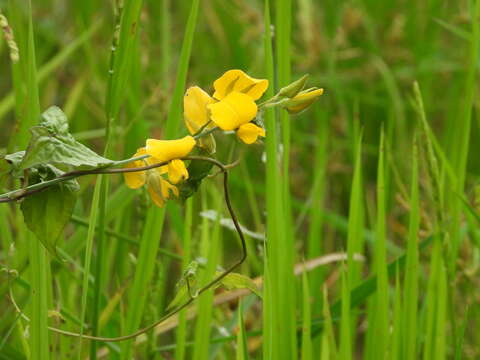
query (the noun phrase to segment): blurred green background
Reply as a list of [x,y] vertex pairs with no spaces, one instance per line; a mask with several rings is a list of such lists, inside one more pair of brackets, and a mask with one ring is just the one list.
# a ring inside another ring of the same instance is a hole
[[[347,280],[348,290],[342,291],[343,263],[337,262],[308,271],[309,286],[299,277],[287,288],[297,293],[296,303],[277,306],[274,299],[266,300],[275,315],[289,309],[298,327],[271,328],[267,345],[275,347],[275,335],[285,331],[294,342],[284,354],[281,349],[272,358],[381,359],[472,359],[480,357],[479,254],[479,121],[476,77],[478,38],[471,20],[477,2],[430,0],[296,0],[286,12],[291,22],[289,59],[292,80],[309,73],[309,85],[325,88],[325,94],[309,110],[289,118],[291,128],[290,159],[287,181],[292,210],[288,222],[290,245],[284,245],[296,265],[335,252],[350,251],[349,239],[358,238],[358,251],[365,257],[356,280]],[[209,258],[228,265],[238,257],[236,235],[227,227],[199,215],[202,210],[214,210],[225,218],[219,179],[205,180],[200,194],[189,204],[169,203],[163,229],[163,216],[152,212],[145,192],[127,190],[120,175],[111,177],[106,207],[107,242],[100,273],[100,334],[113,337],[152,323],[165,312],[186,263],[185,235],[191,237],[189,258]],[[102,154],[105,144],[105,104],[112,39],[118,2],[42,0],[31,4],[41,111],[56,104],[69,116],[70,129],[76,138]],[[131,156],[150,137],[163,138],[181,62],[181,49],[193,1],[144,0],[132,32],[138,32],[129,52],[128,76],[112,128],[111,158],[118,160]],[[166,333],[149,332],[138,346],[101,343],[96,347],[69,337],[50,335],[51,358],[63,359],[107,353],[114,359],[130,355],[137,359],[248,359],[235,335],[245,332],[249,358],[267,358],[261,301],[253,295],[244,298],[244,332],[237,327],[237,300],[213,306],[212,294],[201,298],[198,309],[209,309],[209,316],[190,323],[182,320]],[[266,78],[264,1],[253,0],[200,0],[185,86],[198,85],[212,94],[213,81],[229,69],[241,69],[256,78]],[[217,158],[225,163],[241,160],[230,172],[231,199],[243,226],[257,234],[248,237],[249,258],[238,271],[253,278],[265,276],[263,239],[268,219],[264,143],[246,147],[229,135],[217,135]],[[27,322],[16,313],[9,294],[13,290],[20,308],[28,305],[29,245],[35,238],[24,228],[18,206],[0,205],[0,268],[17,270],[20,277],[15,280],[4,271],[1,276],[0,359],[28,359]],[[78,332],[86,233],[95,177],[80,178],[82,189],[72,219],[60,244],[65,263],[53,259],[47,273],[49,310],[55,309],[50,324]],[[374,273],[406,252],[412,212],[420,217],[419,232],[413,231],[414,244],[433,238],[439,249],[433,251],[431,244],[421,248],[414,278],[419,279],[417,296],[410,298],[402,266],[389,280],[387,292],[379,295],[373,290],[352,306],[350,320],[332,307],[333,341],[329,335],[322,289],[326,284],[331,305]],[[25,110],[15,104],[15,82],[4,36],[0,36],[0,155],[22,149],[12,139]],[[161,234],[160,251],[150,261],[154,273],[145,288],[130,290],[139,259],[138,244],[160,234],[146,232],[144,227],[157,225]],[[385,201],[386,258],[378,261],[378,177],[379,145],[382,126],[385,132]],[[0,10],[8,17],[22,56],[28,36],[28,11],[27,1],[0,1]],[[388,317],[386,353],[376,354],[374,326],[378,299],[383,297]],[[283,52],[278,49],[279,19],[289,1],[271,1],[275,78]],[[414,159],[419,161],[419,207],[412,202],[411,188]],[[412,88],[418,81],[427,120],[434,136],[419,122],[418,99]],[[147,296],[138,316],[128,320],[129,306],[140,292]],[[402,322],[409,303],[418,310],[417,327]],[[409,332],[413,332],[414,351],[406,350]],[[86,322],[91,321],[90,303],[95,296],[89,292]],[[187,133],[182,126],[173,126],[178,137]],[[415,137],[419,146],[418,158],[412,152]],[[283,123],[276,114],[278,130]],[[271,86],[278,90],[281,79]],[[353,224],[352,213],[360,220]]]

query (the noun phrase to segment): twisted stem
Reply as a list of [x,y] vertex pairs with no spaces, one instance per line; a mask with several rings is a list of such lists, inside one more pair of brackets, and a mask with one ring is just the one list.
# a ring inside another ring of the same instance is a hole
[[[223,272],[197,291],[197,296],[210,289],[217,284],[230,273],[244,262],[247,256],[246,242],[242,231],[231,203],[228,185],[228,166],[215,159],[201,156],[189,156],[181,158],[181,160],[189,160],[206,161],[215,165],[223,174],[223,186],[225,201],[230,216],[241,241],[241,257]],[[18,190],[8,193],[0,195],[0,202],[7,202],[16,201],[20,199],[34,194],[60,182],[65,181],[82,176],[96,174],[113,174],[142,171],[151,169],[166,165],[168,161],[135,168],[109,169],[105,168],[89,170],[79,170],[66,173],[59,177],[43,183],[41,187],[32,185],[24,189],[24,192],[14,197],[8,195],[13,194],[23,190]],[[95,341],[112,342],[119,342],[129,340],[149,331],[181,311],[192,303],[196,298],[190,297],[187,301],[162,317],[155,322],[133,333],[116,337],[106,337],[86,335],[68,331],[49,326],[48,329],[56,333],[68,336],[87,339]],[[150,155],[144,155],[116,162],[114,165],[118,165],[146,158]]]

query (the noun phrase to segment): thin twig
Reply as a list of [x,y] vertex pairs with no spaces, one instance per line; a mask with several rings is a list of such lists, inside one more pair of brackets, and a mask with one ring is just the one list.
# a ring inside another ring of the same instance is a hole
[[[78,170],[66,173],[56,178],[43,182],[34,184],[22,189],[12,191],[0,195],[0,203],[13,202],[36,193],[58,183],[76,178],[82,176],[98,174],[115,174],[122,173],[143,171],[163,166],[168,164],[168,161],[153,164],[146,166],[134,168],[123,168],[119,169],[99,168],[88,170]],[[228,169],[225,165],[211,158],[199,156],[188,156],[180,159],[182,160],[197,160],[213,162],[224,171]],[[116,166],[142,159],[149,157],[149,155],[142,155],[140,156],[116,162],[110,166]]]
[[[226,204],[230,215],[241,241],[242,255],[237,261],[221,274],[197,291],[197,296],[208,290],[218,283],[236,268],[244,262],[247,256],[247,251],[245,239],[243,233],[239,224],[231,203],[228,187],[228,174],[227,169],[222,163],[217,160],[210,158],[198,156],[183,157],[182,160],[196,160],[207,161],[213,164],[222,170],[224,177],[223,185]],[[91,340],[107,342],[118,342],[128,340],[136,337],[154,328],[179,312],[191,304],[196,299],[190,298],[189,300],[164,316],[157,321],[133,333],[117,337],[105,337],[85,335],[60,329],[53,327],[47,327],[52,331],[63,335],[82,338]],[[130,172],[142,171],[147,170],[165,165],[167,162],[159,163],[143,167],[124,169],[97,169],[93,170],[77,171],[65,174],[60,178],[64,181],[76,177],[94,174],[106,174]],[[28,196],[32,193],[28,192],[21,197]],[[43,190],[43,188],[34,190],[35,192]]]

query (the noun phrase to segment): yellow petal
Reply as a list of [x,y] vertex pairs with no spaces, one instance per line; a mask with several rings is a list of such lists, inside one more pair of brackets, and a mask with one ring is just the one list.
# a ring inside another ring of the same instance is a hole
[[170,199],[172,194],[178,198],[179,192],[177,187],[171,184],[156,173],[150,173],[148,179],[148,191],[153,201],[157,206],[162,207],[168,199]]
[[268,87],[268,80],[264,79],[256,79],[249,76],[241,70],[230,70],[226,72],[218,79],[214,83],[215,92],[213,97],[219,100],[222,100],[232,92],[235,91],[243,93],[249,96],[255,101],[261,97]]
[[[137,172],[127,172],[123,173],[126,185],[132,189],[136,189],[144,185],[146,180],[146,171],[139,171]],[[136,160],[126,165],[125,168],[136,168],[140,167],[145,166],[145,162],[141,160]],[[145,154],[145,148],[141,148],[132,156],[135,157],[140,156]]]
[[252,123],[248,123],[239,127],[237,131],[237,136],[246,144],[251,144],[255,142],[259,136],[265,137],[265,130],[262,128]]
[[171,194],[173,193],[173,195],[177,197],[179,196],[179,192],[176,186],[175,186],[171,184],[167,181],[163,179],[161,179],[161,183],[162,195],[164,198],[164,199],[168,199],[171,198]]
[[163,207],[165,203],[165,199],[162,196],[161,192],[157,192],[155,188],[151,186],[148,186],[148,191],[154,203],[159,207]]
[[175,184],[176,184],[181,181],[188,179],[188,172],[185,166],[185,163],[181,160],[176,159],[169,162],[168,167],[168,175],[170,183]]
[[215,102],[216,101],[212,98],[204,91],[198,86],[194,86],[189,88],[186,92],[184,98],[184,118],[185,124],[188,130],[192,135],[199,131],[200,129],[208,123],[209,119],[207,108],[207,105]]
[[146,144],[146,153],[152,156],[158,160],[158,162],[162,162],[180,158],[187,156],[191,151],[195,145],[195,139],[191,136],[185,136],[184,138],[176,140],[167,140],[147,139]]
[[216,103],[207,106],[211,113],[211,118],[215,123],[219,127],[223,130],[234,130],[243,124],[247,123],[253,119],[254,119],[257,113],[257,106],[251,97],[242,93],[236,92],[232,92],[222,100]]
[[317,89],[309,91],[303,91],[301,92],[292,99],[296,100],[302,100],[318,98],[319,96],[323,95],[324,91],[323,87],[319,89]]

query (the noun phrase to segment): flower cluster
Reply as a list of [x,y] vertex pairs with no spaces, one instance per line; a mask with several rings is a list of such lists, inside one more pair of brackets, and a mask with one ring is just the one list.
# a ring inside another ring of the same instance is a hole
[[240,140],[246,144],[256,143],[258,137],[266,137],[265,131],[256,120],[260,106],[268,107],[279,106],[294,114],[300,112],[309,106],[323,93],[323,89],[311,88],[303,91],[308,76],[305,76],[282,89],[279,93],[261,105],[257,105],[256,101],[262,97],[269,85],[268,80],[252,78],[240,70],[229,70],[213,82],[214,92],[212,96],[197,86],[190,87],[186,92],[184,98],[184,119],[186,127],[190,135],[178,140],[165,140],[147,139],[146,146],[137,150],[134,157],[139,158],[129,163],[126,167],[131,169],[152,165],[151,169],[124,173],[125,180],[128,187],[135,189],[145,185],[154,203],[160,207],[173,196],[178,197],[179,193],[178,185],[189,178],[189,173],[183,159],[191,153],[195,146],[210,154],[215,153],[215,139],[212,132],[217,128],[226,131],[234,131]]
[[264,79],[256,79],[249,76],[240,70],[229,70],[213,83],[215,92],[212,97],[198,86],[190,87],[187,91],[184,98],[184,105],[185,123],[191,134],[195,133],[206,126],[217,127],[226,131],[236,131],[238,137],[246,144],[251,144],[255,142],[259,136],[265,137],[265,130],[252,122],[257,115],[258,107],[255,101],[262,97],[268,86],[268,80]]

